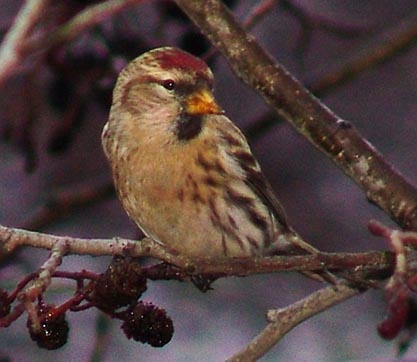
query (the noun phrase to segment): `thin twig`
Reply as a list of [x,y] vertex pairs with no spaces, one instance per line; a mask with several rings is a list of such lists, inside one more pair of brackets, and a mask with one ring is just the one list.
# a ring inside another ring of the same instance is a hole
[[44,263],[39,270],[38,276],[31,285],[21,292],[19,293],[18,297],[19,301],[23,303],[27,312],[33,330],[38,331],[41,329],[40,321],[37,310],[33,303],[49,286],[52,280],[52,275],[60,264],[61,265],[63,256],[67,250],[67,246],[65,242],[62,241],[55,244],[51,251],[51,255],[49,257]]
[[344,284],[326,287],[313,293],[305,298],[285,308],[276,310],[272,310],[268,312],[267,317],[270,322],[264,330],[257,336],[243,349],[227,360],[229,362],[249,362],[256,361],[272,348],[281,339],[290,331],[303,321],[323,311],[336,304],[360,293],[360,290],[351,287]]
[[44,14],[44,10],[49,2],[49,0],[27,0],[22,6],[13,24],[5,36],[0,48],[0,86],[2,86],[9,76],[14,73],[15,70],[22,60],[21,47],[27,34],[35,25],[40,18]]
[[369,69],[375,69],[375,66],[401,54],[417,41],[417,12],[402,21],[390,30],[372,40],[372,44],[363,48],[363,51],[347,60],[340,68],[330,72],[316,81],[307,86],[314,94],[322,96],[331,90],[346,83]]
[[57,242],[51,250],[51,254],[47,260],[44,263],[39,270],[38,275],[33,284],[28,287],[18,295],[18,299],[24,300],[28,300],[33,301],[46,290],[49,286],[51,282],[53,274],[57,268],[62,262],[62,258],[65,254],[67,250],[67,245],[63,242]]
[[45,14],[45,9],[50,0],[26,0],[15,20],[14,24],[6,35],[0,49],[0,86],[14,73],[23,60],[35,51],[39,50],[46,51],[52,47],[72,40],[92,27],[102,22],[107,18],[131,6],[139,4],[145,0],[110,0],[94,5],[89,6],[65,24],[61,26],[54,32],[47,34],[41,34],[37,39],[29,38],[28,34],[33,27],[43,14]]
[[68,42],[74,39],[88,29],[102,22],[107,18],[131,6],[140,4],[146,0],[109,0],[98,4],[90,6],[81,12],[65,24],[60,27],[57,31],[51,34],[48,41],[49,46],[56,45],[64,42]]
[[250,10],[242,24],[247,29],[251,29],[257,23],[261,20],[263,16],[269,12],[273,7],[277,5],[277,1],[275,0],[263,0],[257,4],[252,8]]
[[88,182],[90,183],[76,186],[72,185],[65,189],[55,191],[48,195],[46,200],[36,209],[28,219],[24,221],[20,227],[24,229],[34,230],[38,230],[51,223],[61,217],[70,213],[78,208],[85,207],[91,204],[102,200],[114,194],[114,187],[112,183],[99,183]]

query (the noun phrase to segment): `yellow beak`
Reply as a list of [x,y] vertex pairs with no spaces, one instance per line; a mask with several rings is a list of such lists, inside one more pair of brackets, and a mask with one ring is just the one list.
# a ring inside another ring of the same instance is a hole
[[185,110],[187,114],[192,115],[217,114],[221,114],[224,112],[220,107],[215,101],[211,91],[204,89],[200,89],[187,97],[185,101]]

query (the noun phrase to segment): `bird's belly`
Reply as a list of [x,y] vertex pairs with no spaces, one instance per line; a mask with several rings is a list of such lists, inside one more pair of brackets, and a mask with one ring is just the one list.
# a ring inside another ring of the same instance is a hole
[[[166,245],[181,254],[196,257],[247,257],[264,254],[266,240],[266,229],[271,230],[276,229],[265,208],[265,222],[271,223],[262,228],[252,222],[253,208],[256,202],[255,196],[247,185],[235,179],[233,184],[215,169],[207,170],[198,166],[197,157],[186,153],[178,155],[171,159],[158,154],[147,154],[141,153],[132,158],[130,164],[120,170],[119,177],[115,177],[120,198],[131,219],[149,236]],[[253,199],[250,205],[244,205],[240,202],[236,203],[226,195],[231,187]],[[143,159],[152,156],[152,162]],[[137,166],[129,167],[132,163]]]
[[172,176],[165,179],[146,176],[131,182],[130,191],[124,199],[124,206],[130,216],[143,231],[147,235],[153,238],[182,255],[187,255],[191,257],[210,258],[241,257],[248,257],[254,255],[253,247],[246,244],[240,234],[239,228],[232,232],[231,227],[226,224],[226,216],[223,211],[226,207],[219,191],[201,189],[202,185],[195,181],[191,181],[185,172],[184,177]]

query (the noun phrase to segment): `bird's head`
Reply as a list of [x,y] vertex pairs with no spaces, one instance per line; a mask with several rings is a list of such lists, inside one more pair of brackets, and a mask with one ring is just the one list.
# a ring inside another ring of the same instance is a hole
[[205,62],[179,49],[171,47],[162,47],[144,53],[129,64],[122,72],[118,78],[113,96],[113,105],[112,110],[127,112],[134,117],[135,122],[142,122],[141,126],[152,127],[161,127],[168,128],[177,134],[179,138],[188,139],[193,137],[199,133],[204,116],[212,114],[223,114],[222,110],[215,101],[212,92],[213,74]]

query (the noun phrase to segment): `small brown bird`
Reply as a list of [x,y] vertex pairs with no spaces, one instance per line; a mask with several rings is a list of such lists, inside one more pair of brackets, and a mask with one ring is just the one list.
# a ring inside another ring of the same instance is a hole
[[285,214],[253,155],[244,136],[215,101],[212,94],[213,74],[203,61],[177,48],[165,47],[152,50],[133,60],[121,73],[115,86],[109,119],[103,130],[102,139],[104,149],[111,166],[117,191],[124,208],[130,217],[142,230],[145,234],[180,254],[192,257],[206,257],[215,258],[314,253],[316,249],[302,240],[287,224]]

